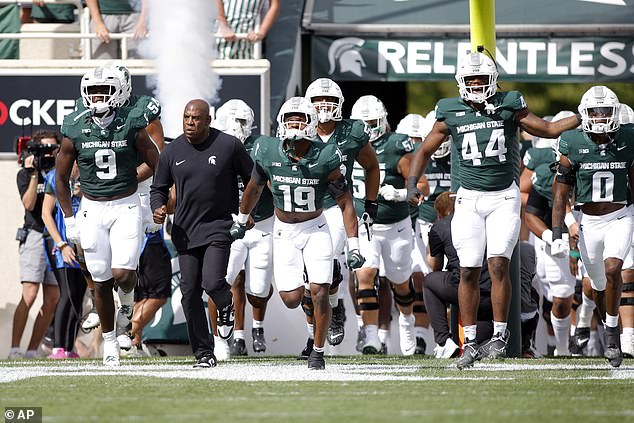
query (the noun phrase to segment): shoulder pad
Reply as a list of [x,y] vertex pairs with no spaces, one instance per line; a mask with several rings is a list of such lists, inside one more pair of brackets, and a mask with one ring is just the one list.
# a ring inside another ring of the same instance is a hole
[[352,119],[343,119],[338,126],[340,126],[338,130],[345,134],[346,138],[351,138],[355,140],[359,143],[363,145],[369,141],[369,137],[365,130],[365,125],[362,120]]
[[525,109],[528,107],[526,102],[522,94],[518,91],[510,91],[508,92],[501,92],[504,96],[502,99],[502,107],[507,108],[511,110],[517,111]]
[[154,97],[150,96],[143,96],[135,98],[131,96],[131,102],[130,107],[141,110],[142,114],[147,115],[147,119],[148,123],[160,117],[161,111],[161,107],[158,101]]
[[61,134],[67,137],[72,138],[74,137],[73,134],[84,126],[90,123],[90,115],[89,110],[84,108],[81,110],[77,110],[72,112],[64,117],[63,123],[60,130]]

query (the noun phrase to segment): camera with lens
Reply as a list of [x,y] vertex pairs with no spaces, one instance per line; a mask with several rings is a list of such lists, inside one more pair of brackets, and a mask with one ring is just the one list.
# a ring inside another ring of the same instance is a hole
[[22,153],[20,161],[21,166],[24,167],[25,159],[30,155],[34,156],[33,165],[36,170],[41,171],[47,171],[51,169],[55,166],[55,151],[59,148],[59,144],[46,144],[30,141],[26,143],[26,148]]

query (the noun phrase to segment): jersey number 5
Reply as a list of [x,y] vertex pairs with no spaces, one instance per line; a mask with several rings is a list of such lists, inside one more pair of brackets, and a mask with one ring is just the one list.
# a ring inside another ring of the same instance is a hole
[[116,162],[116,155],[114,150],[108,149],[100,149],[95,152],[95,163],[97,167],[105,171],[97,171],[96,176],[101,179],[108,180],[114,179],[117,175]]
[[[505,145],[504,129],[494,129],[491,134],[490,138],[484,152],[485,157],[497,157],[499,162],[501,163],[506,161],[506,157],[507,149]],[[482,164],[482,154],[478,149],[478,145],[475,131],[464,134],[462,144],[462,160],[472,160],[473,166],[478,166]]]

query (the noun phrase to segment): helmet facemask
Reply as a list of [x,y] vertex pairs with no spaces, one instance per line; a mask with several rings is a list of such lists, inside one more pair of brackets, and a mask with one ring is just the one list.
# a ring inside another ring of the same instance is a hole
[[[492,59],[482,53],[472,53],[465,57],[459,64],[455,79],[457,79],[460,96],[465,100],[477,103],[483,103],[489,98],[495,94],[497,90],[497,82],[498,72],[495,64]],[[481,79],[476,84],[470,85],[475,78]]]
[[303,97],[294,97],[286,101],[280,110],[277,117],[278,125],[278,135],[281,139],[286,140],[295,141],[303,139],[314,141],[317,137],[317,126],[318,122],[317,113],[311,102]]
[[84,106],[91,111],[92,115],[99,115],[108,114],[115,109],[123,105],[129,98],[123,90],[120,77],[109,66],[101,66],[88,72],[83,76],[80,87]]
[[618,98],[615,93],[605,86],[593,86],[582,97],[578,110],[582,118],[582,128],[584,132],[598,134],[602,134],[614,132],[618,130],[620,126],[620,104]]
[[344,99],[341,89],[335,82],[327,78],[319,78],[311,83],[306,90],[305,96],[314,106],[318,114],[318,119],[320,123],[332,121],[342,121],[342,107]]

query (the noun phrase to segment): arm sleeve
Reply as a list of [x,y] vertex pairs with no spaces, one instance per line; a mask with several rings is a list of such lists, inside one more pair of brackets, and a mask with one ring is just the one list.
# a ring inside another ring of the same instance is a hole
[[429,237],[429,241],[430,255],[433,257],[444,255],[444,245],[440,236],[437,231],[438,227],[435,223],[430,229],[428,236]]
[[151,209],[154,210],[168,203],[169,191],[173,183],[169,161],[168,153],[165,149],[159,156],[157,167],[154,176],[150,191],[150,199]]
[[543,219],[550,212],[550,208],[548,204],[548,200],[541,195],[536,191],[535,186],[530,191],[526,206],[526,212],[534,215],[539,217]]
[[256,161],[253,167],[252,174],[251,172],[251,177],[254,181],[256,183],[259,185],[264,185],[268,179],[268,178],[265,171],[260,165],[257,161]]

